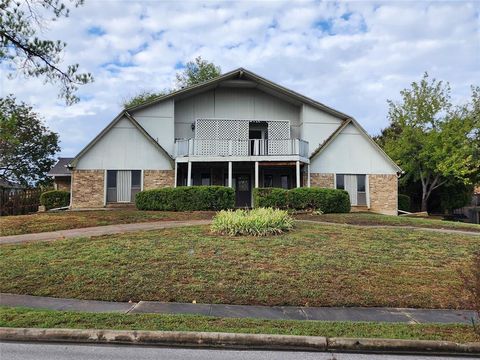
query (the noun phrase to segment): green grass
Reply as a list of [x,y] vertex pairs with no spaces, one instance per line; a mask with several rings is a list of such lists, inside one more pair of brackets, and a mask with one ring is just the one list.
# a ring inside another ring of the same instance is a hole
[[475,236],[415,231],[399,228],[385,229],[352,228],[308,223],[301,223],[292,231],[278,236],[262,237],[231,237],[212,235],[207,226],[199,226],[105,236],[88,239],[73,239],[44,243],[32,243],[17,245],[4,245],[0,247],[0,292],[71,298],[122,301],[148,300],[209,303],[318,306],[381,306],[435,308],[464,308],[466,296],[458,270],[467,268],[474,250],[480,250],[480,239]]
[[281,320],[235,319],[188,315],[95,313],[50,311],[0,307],[0,327],[57,328],[73,328],[86,329],[93,328],[97,329],[187,331],[276,334],[336,337],[365,338],[381,338],[452,341],[462,343],[480,341],[480,336],[474,333],[471,326],[451,324],[413,324],[391,323],[347,322],[332,322]]
[[204,219],[209,219],[213,217],[214,212],[203,211],[193,212],[176,212],[154,211],[141,211],[133,209],[125,209],[119,210],[72,211],[49,213],[40,213],[28,215],[8,216],[0,217],[0,236],[14,235],[80,228],[116,224],[121,224],[143,222],[177,220]]
[[346,213],[344,214],[324,214],[320,215],[306,214],[301,214],[295,215],[296,219],[310,220],[337,223],[359,225],[380,225],[399,226],[422,227],[426,228],[447,229],[468,231],[475,232],[480,232],[480,225],[467,223],[448,221],[442,220],[438,218],[420,218],[400,216],[394,216],[371,213]]

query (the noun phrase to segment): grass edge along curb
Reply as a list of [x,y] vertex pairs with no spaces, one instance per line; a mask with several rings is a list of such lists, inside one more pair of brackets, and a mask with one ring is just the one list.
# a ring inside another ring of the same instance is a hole
[[34,328],[9,328],[1,327],[0,332],[0,340],[5,341],[51,342],[82,343],[118,344],[199,347],[286,350],[358,352],[408,353],[451,354],[476,355],[480,354],[480,343],[474,343],[460,344],[448,341],[417,340],[334,338],[329,338],[317,336],[304,336],[210,332],[115,330],[48,329]]

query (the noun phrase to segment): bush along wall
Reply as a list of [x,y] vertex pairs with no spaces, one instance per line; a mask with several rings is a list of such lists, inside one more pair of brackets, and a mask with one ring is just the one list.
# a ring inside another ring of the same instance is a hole
[[56,208],[65,207],[70,205],[70,193],[67,191],[54,190],[45,192],[40,195],[40,204],[44,206],[47,210]]
[[296,188],[288,190],[272,188],[259,188],[254,190],[254,203],[256,207],[272,207],[282,209],[307,210],[318,210],[324,213],[348,213],[350,210],[350,199],[348,194],[345,190],[318,188]]
[[140,210],[182,211],[211,210],[221,210],[234,208],[235,204],[235,193],[233,188],[218,186],[193,186],[187,187],[183,186],[175,188],[165,188],[148,190],[137,193],[135,201],[136,207]]

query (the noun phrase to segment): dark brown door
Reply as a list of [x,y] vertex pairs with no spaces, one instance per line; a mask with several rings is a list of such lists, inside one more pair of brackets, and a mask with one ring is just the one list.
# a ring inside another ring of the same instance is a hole
[[251,179],[250,175],[247,174],[243,175],[236,175],[236,207],[251,207]]

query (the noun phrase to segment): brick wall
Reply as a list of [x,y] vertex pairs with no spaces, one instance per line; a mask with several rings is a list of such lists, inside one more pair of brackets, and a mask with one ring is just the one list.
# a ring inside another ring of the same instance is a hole
[[169,187],[174,187],[174,170],[144,170],[143,189],[146,190],[158,188]]
[[334,188],[334,174],[330,173],[311,173],[311,187],[332,188]]
[[104,206],[104,170],[72,170],[72,208],[96,208]]
[[371,174],[369,177],[370,201],[370,211],[376,212],[389,215],[397,215],[398,199],[398,180],[396,175],[378,174]]

